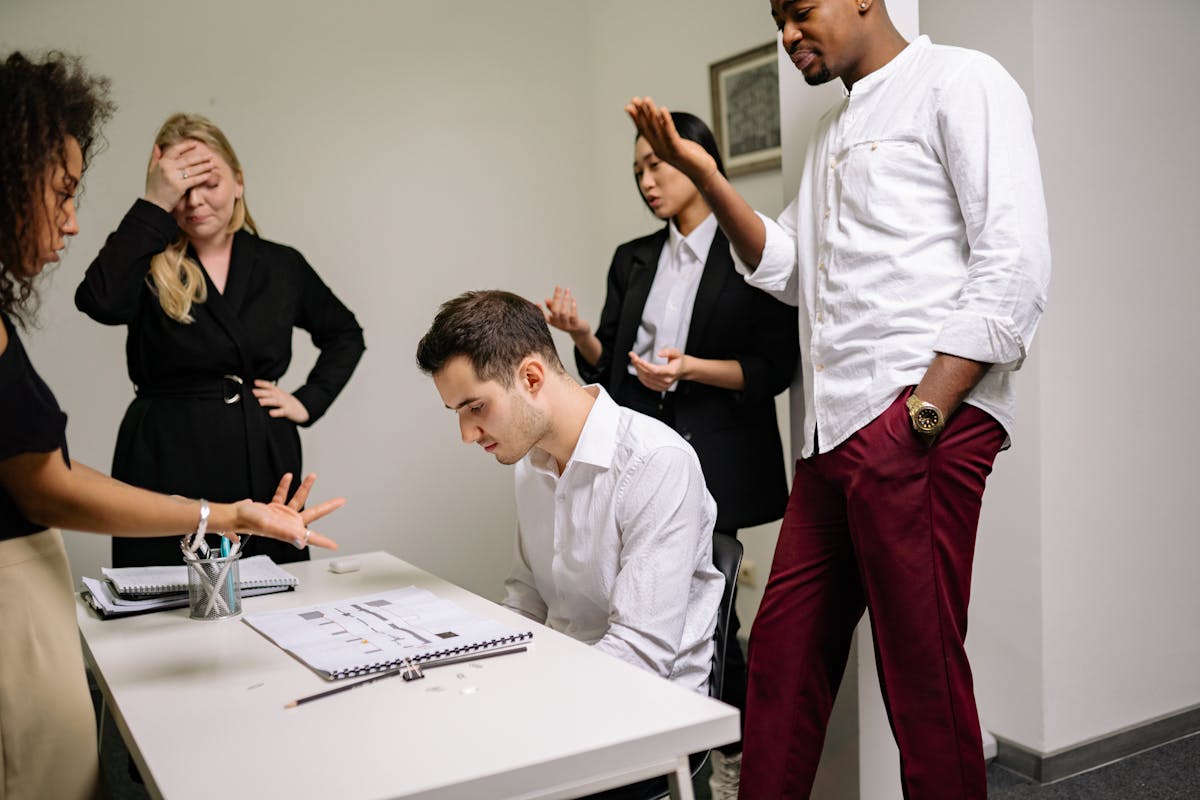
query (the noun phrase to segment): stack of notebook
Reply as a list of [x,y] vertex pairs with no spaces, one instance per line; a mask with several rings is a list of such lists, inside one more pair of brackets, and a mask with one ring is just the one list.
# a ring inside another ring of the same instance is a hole
[[[116,568],[102,568],[103,580],[82,577],[84,598],[104,619],[188,606],[186,565],[175,566],[163,566]],[[239,567],[241,593],[243,597],[293,590],[299,580],[273,562],[269,556],[260,555],[240,560]]]

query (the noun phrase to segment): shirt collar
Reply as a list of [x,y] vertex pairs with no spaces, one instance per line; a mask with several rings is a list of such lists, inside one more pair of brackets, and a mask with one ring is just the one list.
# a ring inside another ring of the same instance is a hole
[[[579,462],[605,469],[610,467],[616,452],[617,432],[620,421],[620,408],[601,385],[594,384],[582,387],[596,398],[590,410],[573,452],[564,470],[572,463]],[[535,447],[529,454],[530,464],[537,470],[558,477],[558,471],[553,457],[543,449]]]
[[[918,53],[932,45],[928,35],[921,35],[911,42],[889,62],[878,69],[855,82],[852,88],[852,96],[857,98],[870,92],[882,84],[892,75],[916,57]],[[851,97],[851,92],[843,87],[843,94]]]
[[715,215],[711,213],[685,238],[679,230],[673,219],[669,223],[669,247],[678,264],[679,247],[684,244],[699,262],[704,263],[706,259],[718,227]]

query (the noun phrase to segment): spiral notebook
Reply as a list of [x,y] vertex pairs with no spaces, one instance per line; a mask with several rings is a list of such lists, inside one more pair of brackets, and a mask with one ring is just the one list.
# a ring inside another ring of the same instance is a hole
[[244,621],[327,679],[337,680],[392,669],[408,660],[418,663],[453,655],[487,651],[532,639],[532,631],[516,629],[490,619],[478,617],[426,590],[411,586],[405,588],[328,603],[246,616]]
[[[113,587],[118,595],[128,598],[141,598],[173,593],[186,592],[188,588],[187,567],[182,563],[176,566],[165,566],[102,568],[102,574]],[[266,554],[240,560],[238,565],[241,589],[277,587],[294,587],[298,583],[297,578],[281,568]]]

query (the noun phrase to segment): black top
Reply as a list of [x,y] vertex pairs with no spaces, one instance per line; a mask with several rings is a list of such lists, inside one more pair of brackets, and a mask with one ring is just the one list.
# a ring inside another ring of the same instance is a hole
[[[0,312],[8,337],[7,347],[0,357],[0,461],[26,453],[46,453],[61,450],[65,462],[70,465],[65,434],[67,416],[59,407],[52,392],[33,367],[14,326],[6,315]],[[0,486],[0,540],[10,539],[44,530],[44,526],[29,521],[21,513],[8,493]]]
[[[224,294],[208,278],[208,300],[192,306],[192,324],[177,323],[162,311],[148,274],[151,256],[163,251],[179,234],[172,215],[145,200],[137,200],[88,269],[76,293],[76,306],[102,324],[128,326],[126,349],[128,371],[137,393],[120,426],[113,463],[113,477],[153,490],[225,502],[244,499],[269,500],[282,473],[293,472],[293,491],[302,479],[300,442],[296,423],[269,415],[252,394],[254,379],[279,380],[290,364],[293,327],[307,330],[320,353],[304,384],[291,392],[309,410],[309,426],[322,416],[349,379],[365,348],[362,331],[351,311],[333,294],[298,251],[242,231],[235,234]],[[179,558],[178,540],[168,539],[113,540],[114,566],[176,563]],[[244,555],[266,553],[279,562],[307,558],[307,552],[256,536],[247,544]]]
[[583,380],[603,384],[617,403],[659,418],[674,428],[694,447],[718,511],[716,529],[728,532],[781,518],[787,502],[787,477],[773,398],[789,386],[799,360],[797,310],[746,284],[734,268],[727,238],[719,229],[713,238],[694,302],[685,353],[698,358],[738,361],[743,371],[744,389],[735,391],[683,380],[667,398],[647,389],[629,370],[629,357],[668,232],[666,226],[658,232],[618,246],[609,271],[606,300],[596,334],[604,349],[595,367],[586,363],[576,348],[576,364]]

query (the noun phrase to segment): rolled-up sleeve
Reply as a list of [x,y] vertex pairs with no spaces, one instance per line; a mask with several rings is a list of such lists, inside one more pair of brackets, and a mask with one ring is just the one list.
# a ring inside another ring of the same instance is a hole
[[745,277],[746,282],[752,286],[766,292],[782,302],[795,307],[800,303],[797,288],[797,247],[796,240],[798,201],[793,199],[776,221],[756,211],[765,226],[766,236],[761,258],[757,268],[752,268],[743,262],[731,244],[730,249],[736,270]]
[[1024,361],[1045,307],[1050,271],[1050,255],[1046,209],[1030,110],[1022,90],[997,62],[983,55],[969,63],[946,93],[938,110],[938,131],[944,151],[941,155],[961,207],[969,252],[965,281],[954,309],[945,320],[935,342],[935,351],[992,364],[996,370],[1017,370]]

